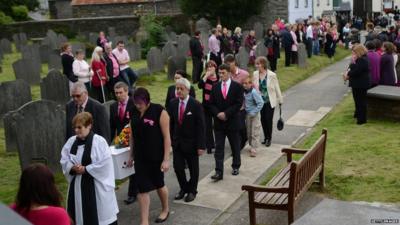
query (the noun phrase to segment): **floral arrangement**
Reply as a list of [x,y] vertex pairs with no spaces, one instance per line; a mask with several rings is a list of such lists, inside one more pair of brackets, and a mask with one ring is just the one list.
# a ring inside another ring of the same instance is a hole
[[131,133],[131,129],[129,124],[124,127],[119,135],[115,137],[114,142],[116,148],[122,148],[129,147],[129,141]]

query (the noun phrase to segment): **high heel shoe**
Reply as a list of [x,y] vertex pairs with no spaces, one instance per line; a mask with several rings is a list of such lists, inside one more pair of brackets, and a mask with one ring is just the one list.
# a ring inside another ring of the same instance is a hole
[[165,222],[168,218],[170,213],[168,212],[166,217],[163,219],[158,217],[155,221],[155,223],[161,223]]

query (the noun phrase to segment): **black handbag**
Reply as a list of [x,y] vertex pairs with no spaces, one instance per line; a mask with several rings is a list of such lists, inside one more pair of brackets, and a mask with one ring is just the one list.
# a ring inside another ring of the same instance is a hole
[[279,118],[277,122],[277,128],[279,131],[283,130],[284,126],[284,122],[282,117],[282,113],[281,104],[279,104]]

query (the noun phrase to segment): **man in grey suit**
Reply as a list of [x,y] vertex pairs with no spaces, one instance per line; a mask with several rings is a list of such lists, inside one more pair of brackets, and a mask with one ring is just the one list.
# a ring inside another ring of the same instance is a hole
[[74,130],[72,126],[72,120],[77,113],[84,112],[88,112],[92,114],[93,118],[93,132],[103,137],[109,141],[110,139],[110,126],[107,114],[106,109],[102,104],[88,96],[88,92],[83,82],[77,82],[72,85],[71,92],[72,100],[66,104],[66,141],[70,137],[74,135]]

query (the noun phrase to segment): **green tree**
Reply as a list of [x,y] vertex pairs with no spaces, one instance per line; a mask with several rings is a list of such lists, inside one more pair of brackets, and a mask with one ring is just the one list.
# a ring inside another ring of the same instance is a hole
[[262,5],[264,2],[264,0],[220,0],[216,1],[204,0],[178,0],[181,8],[182,12],[194,19],[198,19],[204,17],[214,22],[219,21],[224,25],[232,28],[243,23],[250,17],[261,13]]
[[0,0],[0,11],[4,12],[7,15],[13,17],[13,13],[12,8],[14,6],[24,5],[25,6],[30,10],[34,10],[35,8],[39,6],[39,4],[38,0]]
[[28,8],[24,5],[21,5],[17,6],[12,6],[12,17],[17,21],[24,21],[28,20]]

